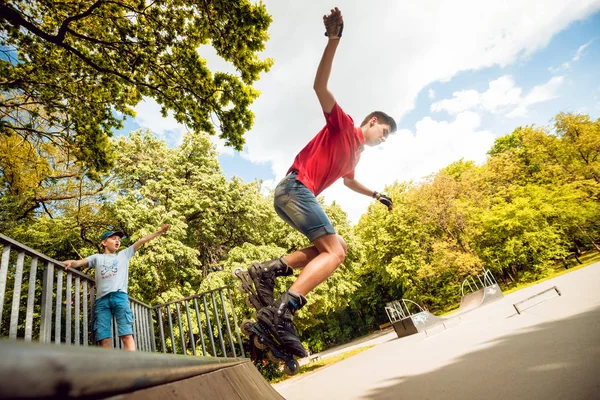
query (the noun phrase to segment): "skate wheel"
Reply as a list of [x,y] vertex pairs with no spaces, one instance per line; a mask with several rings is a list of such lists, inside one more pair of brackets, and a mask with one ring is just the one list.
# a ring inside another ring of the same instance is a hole
[[270,361],[274,363],[279,363],[280,361],[280,359],[275,356],[271,350],[269,350],[266,355],[269,360]]
[[298,373],[300,367],[298,362],[294,359],[291,360],[285,363],[284,368],[284,372],[288,375],[294,375]]
[[249,320],[244,320],[241,325],[240,328],[242,332],[245,336],[250,337],[251,335],[251,333],[250,328],[253,322]]
[[[256,307],[252,304],[252,303],[248,297],[246,297],[245,300],[247,307],[251,309]],[[256,318],[256,316],[253,317]]]
[[255,347],[261,350],[263,350],[267,348],[267,345],[261,342],[258,336],[254,336],[253,341]]
[[244,270],[243,269],[239,267],[235,268],[234,268],[231,273],[234,278],[239,279],[240,279],[238,275],[240,273]]

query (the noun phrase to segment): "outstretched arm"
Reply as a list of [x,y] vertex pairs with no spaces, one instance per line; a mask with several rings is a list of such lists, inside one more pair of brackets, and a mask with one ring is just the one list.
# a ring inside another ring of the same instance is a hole
[[88,265],[88,260],[84,258],[85,259],[75,260],[69,260],[63,261],[64,267],[65,265],[65,270],[69,269],[70,268],[77,268]]
[[313,87],[316,93],[322,108],[325,113],[329,114],[332,110],[336,101],[333,95],[328,88],[328,82],[330,75],[333,61],[340,37],[343,26],[343,19],[340,11],[336,6],[329,15],[323,17],[326,30],[326,34],[328,37],[328,41],[317,70]]
[[163,234],[167,232],[170,227],[171,226],[167,224],[163,224],[161,228],[157,231],[140,239],[134,243],[134,251],[136,251],[146,243]]

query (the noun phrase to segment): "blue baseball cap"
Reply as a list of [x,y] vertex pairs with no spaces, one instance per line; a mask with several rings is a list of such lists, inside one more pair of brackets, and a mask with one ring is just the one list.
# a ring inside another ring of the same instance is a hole
[[108,238],[108,237],[116,235],[120,237],[121,238],[125,236],[124,232],[120,231],[106,231],[101,237],[101,241],[102,241]]

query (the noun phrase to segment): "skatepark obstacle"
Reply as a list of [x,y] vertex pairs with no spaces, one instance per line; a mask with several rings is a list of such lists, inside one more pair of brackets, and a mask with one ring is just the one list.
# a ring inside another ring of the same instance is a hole
[[484,269],[481,275],[476,276],[479,282],[479,285],[473,277],[466,278],[461,285],[461,302],[457,311],[445,317],[438,317],[428,311],[412,300],[406,299],[397,300],[387,303],[385,309],[391,324],[392,324],[399,338],[422,332],[428,333],[432,328],[439,327],[446,329],[454,322],[462,320],[462,315],[481,306],[498,300],[503,298],[503,294],[490,270]]
[[[545,295],[554,291],[555,291],[558,296],[563,296],[559,289],[555,286],[540,292],[523,300],[513,304],[513,306],[519,315],[523,311],[527,309],[533,307],[553,297],[547,296],[543,296]],[[520,306],[527,303],[535,298],[538,301],[526,307]]]

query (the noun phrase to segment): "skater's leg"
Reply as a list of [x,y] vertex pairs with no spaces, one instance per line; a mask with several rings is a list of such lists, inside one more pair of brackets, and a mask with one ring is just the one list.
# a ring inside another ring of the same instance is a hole
[[[316,246],[311,246],[306,248],[302,249],[284,257],[283,258],[288,265],[295,269],[299,269],[303,268],[311,262],[315,258],[320,254]],[[342,237],[338,235],[336,235],[345,253],[346,253],[347,246],[346,243]]]
[[316,287],[330,276],[345,259],[346,251],[346,247],[342,245],[343,239],[340,242],[341,237],[335,234],[330,234],[319,237],[313,241],[314,247],[320,252],[317,256],[310,260],[296,280],[290,288],[290,291],[305,296]]

